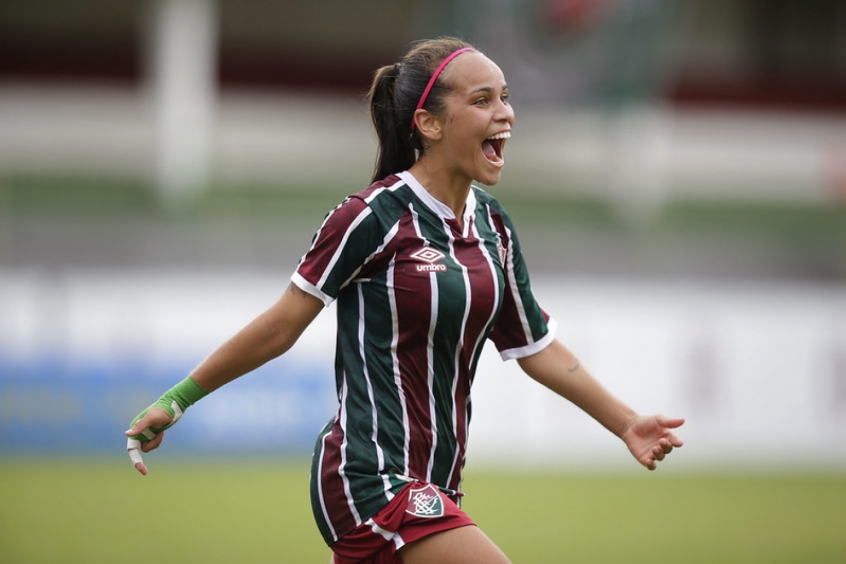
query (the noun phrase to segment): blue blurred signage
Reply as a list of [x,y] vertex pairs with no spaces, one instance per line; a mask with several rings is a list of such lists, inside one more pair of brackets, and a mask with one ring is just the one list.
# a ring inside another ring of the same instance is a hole
[[[116,451],[125,447],[124,432],[133,417],[172,385],[183,378],[192,367],[190,363],[172,362],[166,366],[151,366],[135,359],[114,359],[107,362],[71,362],[61,358],[13,360],[0,356],[0,432],[4,436],[1,453],[65,454]],[[324,366],[281,357],[208,396],[189,409],[184,418],[167,433],[166,446],[169,451],[213,454],[228,451],[309,453],[318,432],[337,408],[334,392],[334,375]]]

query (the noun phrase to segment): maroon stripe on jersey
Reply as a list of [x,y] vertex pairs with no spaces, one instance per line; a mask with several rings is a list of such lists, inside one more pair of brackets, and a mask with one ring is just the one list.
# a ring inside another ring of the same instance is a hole
[[491,260],[480,241],[476,238],[467,241],[462,245],[456,244],[456,250],[460,252],[459,260],[467,269],[470,291],[470,312],[465,324],[463,339],[466,358],[466,362],[463,366],[469,367],[474,354],[482,344],[481,340],[492,320],[499,292],[496,281],[497,275]]
[[350,197],[335,208],[327,215],[315,236],[311,246],[307,253],[301,260],[298,269],[298,273],[311,284],[320,288],[320,279],[327,272],[338,250],[339,242],[343,240],[345,235],[345,230],[354,225],[357,217],[370,212],[369,207],[365,200],[375,191],[397,182],[399,178],[389,177],[383,181],[373,184],[366,189]]
[[[330,525],[334,529],[336,536],[341,535],[359,525],[349,506],[349,502],[345,489],[343,476],[337,471],[342,463],[341,455],[344,438],[338,421],[336,421],[330,433],[323,438],[324,445],[320,470],[322,475],[319,481],[322,496],[322,503],[331,519]],[[341,508],[347,508],[346,512]]]
[[[396,355],[409,427],[406,431],[408,444],[409,466],[406,470],[407,475],[423,480],[427,479],[430,455],[433,441],[429,378],[430,360],[427,355],[430,348],[429,337],[433,295],[431,278],[435,274],[416,271],[413,264],[396,264],[393,273],[393,287],[397,318],[396,327],[406,328],[400,333],[397,345]],[[398,241],[418,238],[412,212],[404,215],[399,224]]]
[[513,349],[528,345],[531,341],[531,334],[527,331],[522,299],[519,293],[520,289],[514,277],[514,249],[510,231],[503,217],[495,212],[489,215],[496,229],[503,238],[502,243],[507,250],[507,256],[504,265],[506,279],[500,312],[496,323],[489,336],[501,352],[504,348]]
[[478,232],[475,225],[469,225],[472,235],[466,239],[452,240],[453,256],[465,269],[469,307],[464,323],[462,337],[462,346],[456,357],[453,397],[455,404],[455,434],[458,447],[450,475],[450,488],[458,490],[460,486],[461,470],[464,464],[469,422],[467,418],[470,395],[471,376],[470,368],[483,343],[482,337],[492,321],[499,292],[496,283],[496,274],[491,260],[484,248],[484,244],[478,238]]
[[311,247],[305,256],[301,260],[297,272],[310,283],[319,288],[321,277],[329,268],[338,249],[338,243],[346,234],[338,229],[346,229],[355,223],[355,218],[364,213],[369,213],[367,203],[357,198],[353,198],[347,202],[333,209],[325,219],[315,237]]
[[448,487],[453,490],[458,491],[460,487],[461,476],[461,472],[466,454],[466,448],[468,436],[467,406],[469,405],[469,388],[466,388],[461,384],[470,382],[467,374],[456,376],[456,385],[454,390],[455,414],[454,426],[455,424],[456,453],[450,473]]

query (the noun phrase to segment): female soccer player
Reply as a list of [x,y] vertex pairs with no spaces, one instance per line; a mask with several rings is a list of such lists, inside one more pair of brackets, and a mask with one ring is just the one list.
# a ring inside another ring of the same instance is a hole
[[186,378],[136,418],[128,432],[130,455],[140,473],[148,472],[139,454],[157,448],[168,429],[193,402],[287,351],[323,307],[337,300],[336,386],[340,409],[317,437],[311,476],[312,507],[317,524],[337,563],[506,563],[508,559],[459,507],[469,421],[471,386],[484,341],[490,338],[504,359],[516,359],[523,372],[578,406],[623,440],[636,459],[650,470],[682,442],[673,432],[684,420],[640,415],[605,390],[554,336],[555,323],[537,304],[511,220],[495,198],[472,183],[497,184],[504,165],[503,151],[515,120],[505,79],[499,67],[479,51],[459,40],[448,38],[418,43],[400,62],[377,70],[369,95],[372,118],[379,138],[379,153],[372,185],[348,197],[327,215],[281,299],[215,351]]

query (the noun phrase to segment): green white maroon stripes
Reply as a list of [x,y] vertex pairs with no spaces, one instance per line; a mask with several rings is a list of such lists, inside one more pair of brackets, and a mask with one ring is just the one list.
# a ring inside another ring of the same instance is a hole
[[301,288],[328,303],[337,300],[336,384],[340,406],[338,412],[321,433],[315,448],[312,475],[312,503],[320,530],[329,544],[371,517],[411,479],[430,482],[447,491],[458,492],[465,458],[470,414],[470,389],[484,340],[491,337],[504,358],[518,358],[542,349],[553,339],[553,325],[534,299],[523,259],[508,216],[492,196],[475,187],[471,191],[461,224],[407,172],[391,176],[346,199],[327,216],[291,280]]

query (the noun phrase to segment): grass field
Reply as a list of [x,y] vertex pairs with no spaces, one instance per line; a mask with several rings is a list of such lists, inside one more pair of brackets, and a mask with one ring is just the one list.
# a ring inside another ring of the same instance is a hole
[[[846,475],[673,475],[670,467],[638,477],[557,473],[532,474],[470,469],[465,482],[465,509],[516,563],[655,563],[846,563]],[[142,479],[123,459],[70,460],[59,458],[0,460],[0,563],[182,562],[326,563],[330,554],[314,528],[308,501],[308,462],[303,460],[230,462],[212,461],[179,462],[151,459],[151,474]]]
[[[518,473],[476,468],[470,463],[465,482],[465,510],[518,564],[573,563],[721,563],[846,564],[846,474],[698,474],[674,472],[671,465],[651,474]],[[326,564],[330,554],[314,526],[308,499],[308,460],[178,461],[162,456],[150,457],[151,474],[142,479],[123,456],[88,459],[10,457],[0,457],[0,564],[53,563],[259,563]],[[340,195],[307,187],[284,191],[268,189],[216,190],[196,206],[173,216],[164,212],[150,188],[139,183],[59,178],[9,178],[0,178],[0,263],[29,266],[46,256],[50,265],[80,249],[88,256],[89,222],[104,229],[95,246],[118,254],[135,248],[134,230],[129,230],[129,247],[101,244],[134,220],[149,223],[149,231],[167,230],[170,226],[237,223],[286,229],[303,224],[307,237]],[[658,252],[686,241],[698,250],[698,241],[719,235],[717,246],[752,239],[751,251],[783,245],[790,250],[772,260],[810,255],[811,274],[833,272],[842,280],[846,224],[843,207],[673,203],[643,232],[621,223],[608,202],[504,191],[502,199],[518,222],[530,232],[564,224],[572,231],[582,229],[605,240],[656,239]],[[66,221],[42,247],[51,251],[33,260],[26,234],[38,233],[54,219]],[[259,230],[241,238],[249,243],[268,235]],[[193,253],[206,248],[184,234]],[[33,230],[19,228],[29,220]]]

